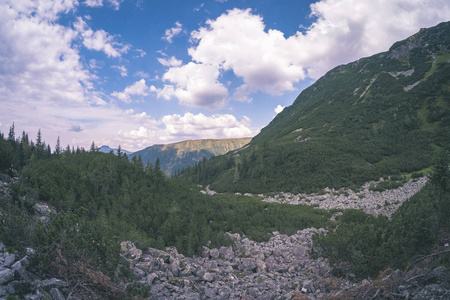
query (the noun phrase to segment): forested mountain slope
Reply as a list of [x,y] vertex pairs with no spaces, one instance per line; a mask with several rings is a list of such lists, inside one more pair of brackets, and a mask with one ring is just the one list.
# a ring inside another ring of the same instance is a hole
[[159,157],[161,169],[168,175],[172,175],[176,172],[184,168],[195,165],[198,162],[205,158],[209,158],[216,155],[221,155],[233,150],[240,148],[247,144],[251,141],[251,138],[238,138],[234,139],[212,139],[190,140],[164,145],[154,145],[133,153],[129,155],[130,159],[134,157],[139,157],[140,155],[145,167],[149,163],[155,165]]
[[300,94],[293,104],[275,117],[273,121],[258,134],[246,148],[199,164],[182,175],[202,184],[211,184],[212,188],[221,191],[260,192],[277,192],[281,191],[302,192],[312,191],[327,187],[337,188],[347,186],[360,185],[364,182],[383,176],[418,171],[431,165],[433,153],[440,148],[448,148],[450,140],[450,24],[446,22],[429,29],[424,29],[405,40],[395,43],[388,51],[344,65],[336,67]]

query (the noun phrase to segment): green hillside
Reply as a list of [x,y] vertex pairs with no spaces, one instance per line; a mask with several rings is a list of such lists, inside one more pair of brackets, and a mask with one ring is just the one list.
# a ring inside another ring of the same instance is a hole
[[327,187],[335,188],[358,185],[366,181],[384,176],[421,170],[431,165],[433,153],[436,149],[449,147],[450,135],[450,25],[448,21],[430,29],[425,29],[405,40],[395,43],[388,51],[344,65],[336,67],[300,94],[293,104],[275,117],[273,121],[259,133],[245,149],[201,163],[182,175],[199,183],[212,184],[212,188],[219,191],[268,192],[290,191],[295,192],[312,191]]
[[204,157],[209,158],[216,155],[221,155],[233,150],[240,148],[247,144],[251,141],[251,138],[237,138],[235,139],[213,139],[191,140],[165,145],[154,145],[133,153],[128,156],[131,158],[141,156],[142,161],[146,165],[149,163],[155,165],[158,157],[160,160],[160,167],[169,176],[184,168],[192,166],[203,159]]

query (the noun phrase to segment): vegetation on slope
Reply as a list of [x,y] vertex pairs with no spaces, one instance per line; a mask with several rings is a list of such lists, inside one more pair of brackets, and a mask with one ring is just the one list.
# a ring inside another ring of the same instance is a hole
[[158,158],[159,159],[160,167],[167,175],[171,176],[183,169],[194,165],[198,162],[216,155],[221,155],[233,150],[240,148],[247,144],[251,141],[251,138],[238,138],[234,139],[213,139],[191,140],[165,145],[154,145],[133,153],[128,156],[131,158],[140,156],[146,167],[148,163],[155,165]]
[[[398,211],[393,214],[391,222],[384,216],[375,217],[356,210],[346,210],[338,219],[337,229],[329,232],[325,235],[314,236],[314,243],[316,250],[322,255],[328,257],[335,266],[336,273],[343,275],[348,272],[352,272],[359,277],[376,276],[378,272],[387,268],[406,268],[414,257],[417,263],[423,257],[433,251],[435,257],[441,259],[437,262],[450,268],[450,252],[442,247],[450,241],[450,172],[449,168],[450,160],[449,152],[441,151],[437,156],[430,183],[424,189],[402,205]],[[350,263],[350,270],[344,267],[343,261]]]
[[[200,254],[204,245],[213,247],[230,244],[224,232],[241,233],[256,241],[267,240],[273,231],[291,234],[306,227],[324,227],[331,213],[305,206],[287,206],[279,204],[264,203],[255,198],[231,195],[220,195],[210,196],[201,194],[196,186],[178,179],[167,179],[159,167],[151,164],[144,168],[141,161],[135,158],[129,161],[126,156],[79,150],[73,151],[69,148],[62,152],[52,154],[23,139],[6,138],[0,133],[0,144],[2,151],[2,161],[14,162],[19,168],[20,183],[11,184],[12,197],[1,200],[0,242],[20,250],[30,246],[40,251],[40,268],[51,272],[55,261],[82,262],[109,275],[113,274],[119,259],[119,245],[122,240],[131,240],[140,248],[150,247],[161,248],[168,246],[176,246],[179,252],[187,255]],[[47,226],[33,217],[36,202],[43,202],[56,209]],[[21,164],[16,149],[22,148],[31,150],[23,158],[26,163]],[[1,171],[6,171],[8,164],[3,164]]]
[[286,108],[266,127],[255,137],[246,149],[233,152],[223,157],[215,157],[184,172],[182,176],[202,184],[210,184],[216,191],[265,192],[289,191],[294,193],[313,191],[327,187],[337,188],[356,185],[385,176],[417,171],[430,166],[432,162],[432,154],[436,149],[449,147],[450,141],[450,23],[443,23],[433,28],[423,30],[406,40],[396,43],[388,52],[361,59],[356,62],[334,68],[310,87],[302,92],[292,106]]

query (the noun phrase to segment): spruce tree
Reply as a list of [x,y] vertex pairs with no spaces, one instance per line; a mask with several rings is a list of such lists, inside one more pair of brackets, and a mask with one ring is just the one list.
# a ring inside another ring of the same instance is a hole
[[8,139],[11,143],[15,142],[15,136],[14,121],[12,125],[10,128],[9,135],[8,134]]
[[58,136],[56,145],[55,150],[55,152],[57,155],[61,154],[62,150],[60,144],[60,137]]

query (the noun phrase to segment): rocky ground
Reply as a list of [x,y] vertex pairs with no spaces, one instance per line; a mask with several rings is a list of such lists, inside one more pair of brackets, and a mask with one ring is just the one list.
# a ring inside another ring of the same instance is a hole
[[360,209],[369,214],[377,215],[381,214],[390,217],[401,205],[405,201],[410,198],[424,187],[428,180],[427,176],[417,179],[408,181],[403,185],[395,189],[391,189],[380,192],[370,190],[370,185],[375,186],[384,180],[368,182],[362,186],[359,191],[354,191],[350,189],[343,189],[337,190],[325,188],[324,193],[318,194],[298,194],[296,195],[282,192],[272,197],[263,195],[259,195],[264,201],[291,204],[296,205],[300,204],[309,205],[313,205],[319,208],[328,210],[335,209]]
[[347,290],[357,286],[348,280],[334,278],[331,274],[331,269],[324,258],[312,259],[308,253],[312,246],[311,235],[324,231],[317,229],[311,228],[296,232],[292,237],[275,232],[268,242],[257,243],[237,234],[228,234],[235,242],[232,246],[210,249],[205,247],[201,257],[186,257],[180,254],[173,248],[168,248],[164,251],[153,249],[143,251],[136,249],[131,242],[122,242],[122,254],[129,262],[137,283],[148,285],[150,289],[151,299],[292,299],[304,294],[313,298],[325,298],[340,290]]
[[[22,299],[33,300],[41,299],[64,300],[68,299],[67,294],[67,289],[69,285],[65,282],[55,278],[45,279],[38,276],[34,273],[29,271],[28,267],[30,263],[30,257],[33,253],[33,250],[29,249],[29,253],[22,257],[18,256],[17,253],[9,253],[3,243],[0,242],[0,299]],[[15,298],[14,295],[21,296],[21,298]]]
[[[432,269],[414,268],[406,272],[388,270],[377,280],[354,281],[354,274],[348,274],[347,278],[340,278],[333,276],[328,262],[322,258],[314,259],[308,254],[311,247],[311,235],[325,230],[310,228],[289,236],[274,232],[269,242],[257,243],[237,234],[228,234],[236,241],[232,246],[210,249],[205,247],[201,257],[186,257],[180,254],[173,248],[168,248],[164,251],[153,249],[139,250],[130,242],[122,242],[121,247],[121,255],[129,264],[135,279],[131,285],[140,286],[141,296],[150,299],[267,299],[409,299],[419,300],[430,299],[450,299],[450,271],[443,266]],[[147,288],[143,294],[142,286]]]
[[[450,270],[440,267],[433,269],[413,268],[406,272],[389,270],[378,279],[357,281],[354,275],[349,273],[346,278],[335,277],[327,260],[322,258],[314,258],[309,254],[312,247],[312,235],[327,231],[324,229],[308,228],[290,236],[274,232],[272,237],[266,242],[258,243],[238,234],[227,233],[234,243],[230,246],[210,249],[206,247],[200,257],[186,257],[170,247],[164,251],[151,248],[139,250],[130,241],[121,243],[121,252],[122,262],[117,271],[117,275],[129,272],[129,279],[119,284],[136,298],[151,299],[346,299],[450,299]],[[369,191],[370,182],[357,192],[350,190],[326,190],[326,194],[316,195],[294,195],[283,193],[273,197],[263,197],[264,201],[294,204],[308,204],[323,208],[359,208],[374,214],[384,214],[390,216],[400,204],[418,191],[426,184],[426,177],[415,181],[410,181],[400,188],[381,192]],[[20,295],[20,299],[82,299],[69,294],[68,283],[56,278],[45,279],[38,276],[27,267],[34,250],[29,249],[28,254],[21,257],[16,253],[9,253],[0,241],[0,299],[15,299],[14,296]],[[37,203],[35,207],[38,218],[45,224],[48,220],[48,216],[52,209],[42,203]],[[5,196],[8,184],[1,183],[0,190]],[[441,251],[450,251],[447,244]],[[208,189],[205,193],[214,193]]]

